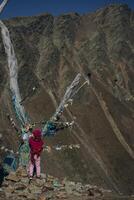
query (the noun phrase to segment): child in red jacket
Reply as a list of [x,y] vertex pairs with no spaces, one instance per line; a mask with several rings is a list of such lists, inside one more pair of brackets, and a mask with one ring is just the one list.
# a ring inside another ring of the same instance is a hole
[[43,149],[44,142],[43,141],[41,135],[41,131],[40,129],[36,129],[32,132],[33,136],[29,138],[30,153],[30,157],[29,172],[30,179],[32,179],[33,176],[34,166],[36,167],[36,177],[39,178],[40,176],[40,156]]

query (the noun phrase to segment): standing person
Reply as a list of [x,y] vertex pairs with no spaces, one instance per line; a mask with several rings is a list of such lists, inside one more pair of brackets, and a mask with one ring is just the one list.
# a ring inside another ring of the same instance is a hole
[[44,141],[43,143],[41,131],[40,129],[35,129],[32,133],[32,137],[29,138],[30,154],[29,172],[29,176],[30,180],[32,179],[34,170],[34,165],[36,169],[36,177],[39,178],[40,178],[40,170],[41,172],[40,163],[40,156],[43,149]]

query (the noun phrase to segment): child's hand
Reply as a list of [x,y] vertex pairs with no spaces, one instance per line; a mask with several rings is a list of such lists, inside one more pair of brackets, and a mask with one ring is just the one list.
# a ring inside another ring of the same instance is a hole
[[52,147],[48,146],[47,145],[46,150],[48,153],[51,153],[51,148]]

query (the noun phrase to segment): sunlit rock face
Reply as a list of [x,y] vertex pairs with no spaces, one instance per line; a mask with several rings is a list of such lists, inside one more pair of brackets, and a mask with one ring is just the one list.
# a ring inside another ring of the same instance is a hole
[[[61,132],[52,138],[45,139],[47,145],[66,144],[80,144],[80,149],[56,151],[54,150],[50,153],[44,152],[42,155],[42,171],[61,177],[68,177],[72,180],[86,182],[109,188],[115,191],[130,194],[134,192],[133,182],[134,178],[133,168],[134,164],[133,142],[134,140],[133,132],[134,128],[134,92],[133,88],[134,82],[134,15],[127,5],[112,5],[90,14],[80,15],[76,13],[70,13],[55,17],[49,14],[43,14],[39,16],[31,17],[22,17],[4,21],[10,32],[10,36],[13,44],[18,62],[19,71],[18,74],[18,82],[22,99],[26,99],[23,102],[25,109],[33,122],[40,122],[43,120],[47,120],[51,117],[60,101],[67,87],[79,71],[84,74],[91,73],[91,84],[84,86],[75,97],[73,105],[69,105],[68,110],[64,111],[64,115],[70,122],[75,115],[75,124],[73,128]],[[6,115],[8,112],[15,120],[15,115],[12,107],[11,96],[9,88],[9,74],[7,64],[7,59],[1,37],[0,38],[0,132],[2,136],[1,140],[2,144],[16,151],[19,144],[18,137],[8,121]],[[41,126],[41,123],[37,123],[37,127]],[[2,156],[5,154],[1,151]],[[36,90],[32,90],[35,86]]]

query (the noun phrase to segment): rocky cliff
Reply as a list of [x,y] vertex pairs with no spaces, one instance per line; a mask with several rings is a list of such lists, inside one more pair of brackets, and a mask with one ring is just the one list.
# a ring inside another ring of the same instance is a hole
[[[134,138],[133,134],[134,126],[134,92],[133,88],[134,80],[134,13],[129,9],[127,5],[111,5],[93,13],[82,15],[75,13],[66,14],[55,17],[49,14],[43,14],[39,16],[31,17],[20,17],[4,21],[9,30],[19,65],[19,75],[18,79],[20,91],[22,96],[25,100],[23,104],[28,114],[31,118],[33,122],[37,122],[49,119],[63,95],[67,86],[73,79],[78,72],[86,74],[92,73],[90,86],[85,86],[75,98],[73,105],[68,108],[64,113],[65,117],[71,121],[75,115],[75,127],[70,131],[66,131],[62,132],[53,138],[46,138],[46,144],[52,145],[59,144],[80,144],[81,149],[77,150],[52,151],[51,154],[43,153],[42,169],[55,176],[62,177],[68,177],[72,180],[86,182],[109,188],[117,192],[122,192],[128,194],[134,193],[134,175],[133,171],[134,167],[134,159],[133,144]],[[4,144],[16,151],[18,144],[18,138],[13,130],[7,120],[6,114],[9,113],[15,118],[12,106],[9,85],[9,77],[7,65],[7,60],[1,36],[0,37],[0,131],[3,136],[0,140]],[[35,92],[31,89],[36,86]]]

